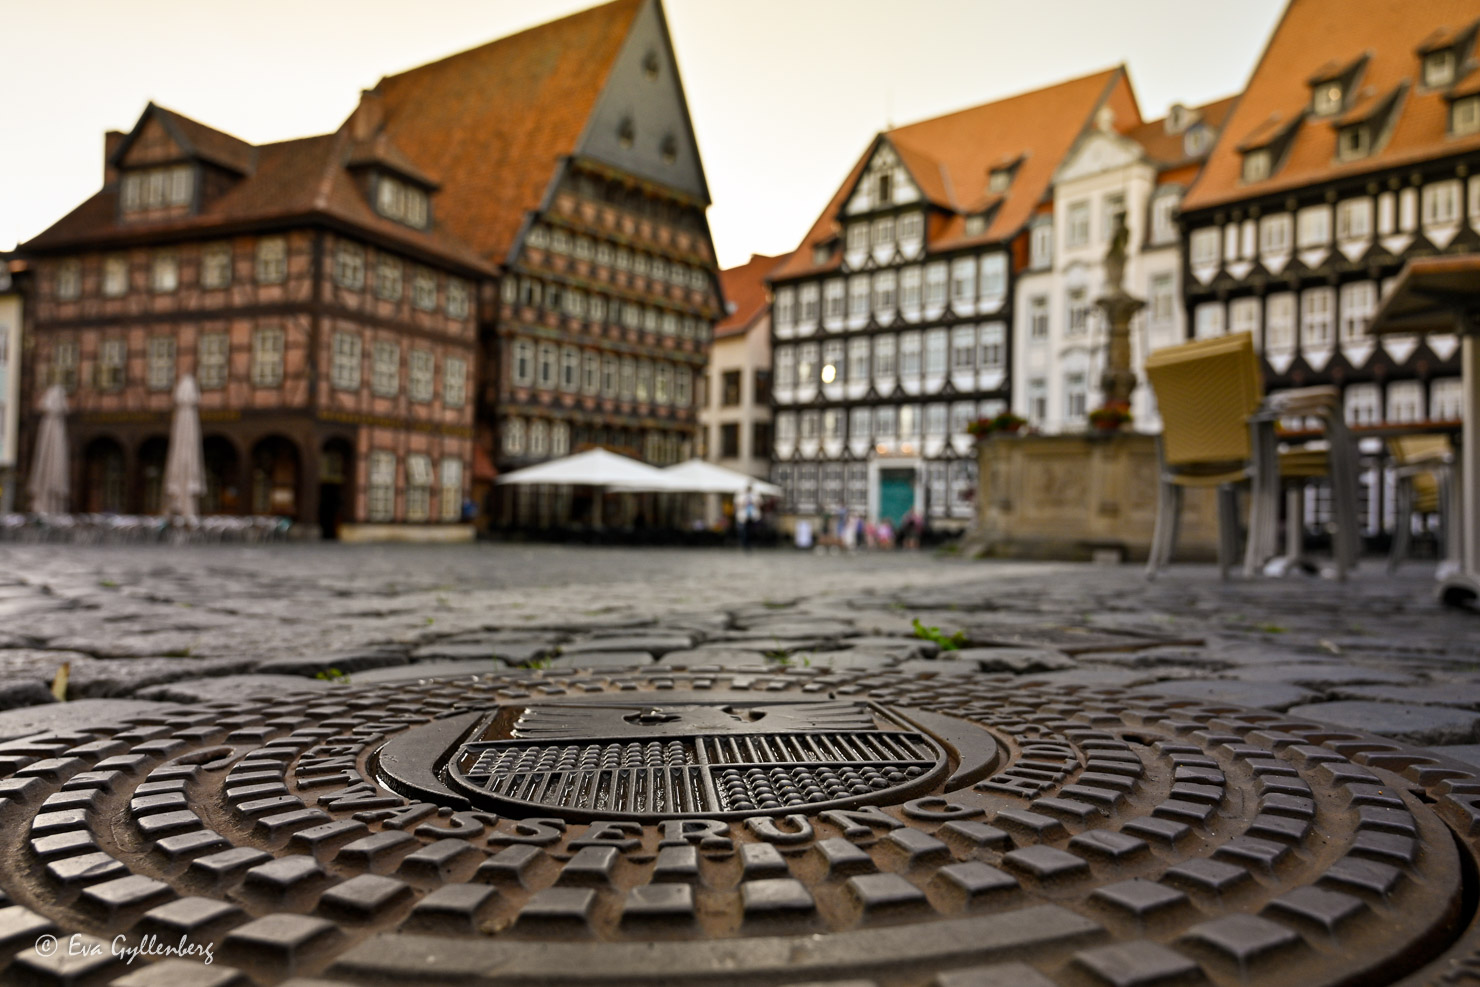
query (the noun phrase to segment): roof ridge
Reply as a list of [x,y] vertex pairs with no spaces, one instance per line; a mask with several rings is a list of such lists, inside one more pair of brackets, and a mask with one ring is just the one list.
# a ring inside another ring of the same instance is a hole
[[1123,64],[1074,77],[1032,89],[1015,92],[1005,96],[991,99],[885,130],[883,134],[893,138],[902,132],[912,130],[927,124],[948,120],[953,117],[977,111],[990,106],[998,106],[1021,99],[1037,96],[1053,90],[1078,84],[1104,76],[1109,76],[1122,69]]

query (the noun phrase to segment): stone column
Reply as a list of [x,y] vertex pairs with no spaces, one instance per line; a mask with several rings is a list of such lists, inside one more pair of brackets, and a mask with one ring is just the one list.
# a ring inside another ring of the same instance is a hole
[[1144,305],[1144,301],[1133,297],[1124,290],[1123,281],[1129,235],[1125,222],[1125,214],[1116,216],[1116,225],[1105,259],[1107,293],[1096,301],[1110,326],[1106,367],[1101,379],[1102,404],[1128,406],[1136,384],[1136,375],[1132,365],[1129,325],[1132,318]]

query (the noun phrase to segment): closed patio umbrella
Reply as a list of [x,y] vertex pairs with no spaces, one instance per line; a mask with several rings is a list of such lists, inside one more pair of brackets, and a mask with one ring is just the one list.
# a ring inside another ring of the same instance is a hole
[[198,499],[205,489],[201,432],[198,406],[200,394],[192,374],[185,374],[180,380],[174,392],[175,404],[164,476],[164,504],[166,513],[192,519],[198,514]]
[[70,490],[68,452],[65,417],[68,409],[64,389],[59,385],[53,385],[46,391],[41,404],[43,416],[38,430],[37,441],[28,487],[32,500],[32,510],[39,513],[61,514],[67,512]]

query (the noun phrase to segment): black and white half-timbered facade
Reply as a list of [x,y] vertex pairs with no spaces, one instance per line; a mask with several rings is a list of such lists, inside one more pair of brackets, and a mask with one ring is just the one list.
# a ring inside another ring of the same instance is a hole
[[1125,72],[1114,70],[883,133],[877,136],[797,250],[771,274],[774,431],[773,480],[784,489],[783,513],[793,518],[848,513],[896,523],[914,509],[936,528],[963,528],[972,515],[977,470],[970,423],[1010,407],[1013,274],[1026,265],[1028,226],[1061,160],[1105,105],[1124,118],[1140,121]]

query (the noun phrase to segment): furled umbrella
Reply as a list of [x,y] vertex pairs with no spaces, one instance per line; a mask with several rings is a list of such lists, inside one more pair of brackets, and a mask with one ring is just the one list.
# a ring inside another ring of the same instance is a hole
[[200,393],[192,375],[186,374],[180,380],[174,392],[175,404],[164,476],[165,513],[194,520],[198,512],[198,499],[205,490],[201,431],[198,405]]
[[66,428],[67,403],[63,387],[54,384],[45,392],[41,404],[42,418],[39,426],[33,463],[28,486],[32,501],[32,511],[45,514],[61,514],[67,511],[70,491],[68,451]]

